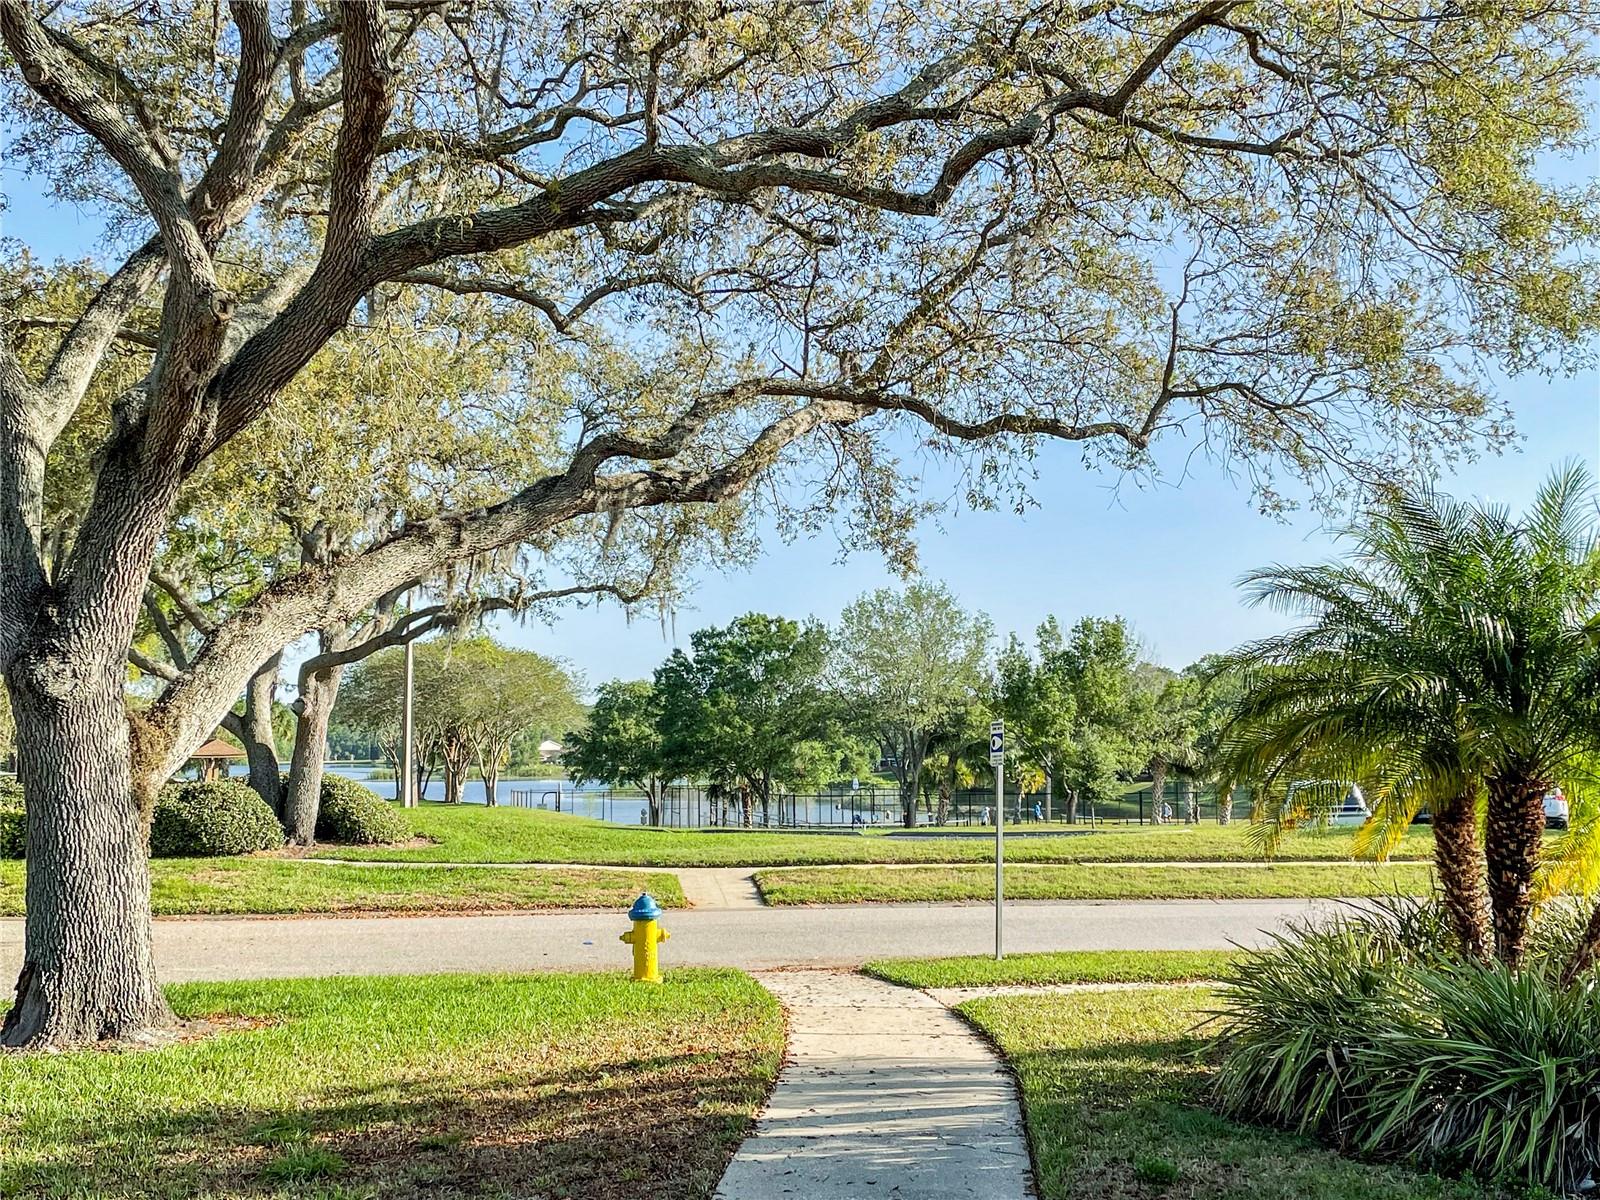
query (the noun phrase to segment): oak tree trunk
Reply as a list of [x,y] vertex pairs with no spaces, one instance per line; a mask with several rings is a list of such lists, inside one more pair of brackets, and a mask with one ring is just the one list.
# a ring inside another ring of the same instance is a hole
[[252,676],[246,689],[240,740],[247,754],[250,785],[275,812],[282,812],[283,784],[273,724],[273,704],[282,656],[280,651],[263,663]]
[[[0,1028],[0,1045],[59,1048],[108,1038],[138,1039],[173,1023],[172,1015],[156,980],[151,945],[150,887],[147,854],[147,811],[134,794],[122,664],[76,664],[71,679],[60,678],[65,663],[41,657],[13,665],[9,682],[19,748],[18,764],[27,810],[27,871],[24,957],[13,1005]],[[47,692],[37,681],[51,672],[57,676]]]
[[1469,794],[1453,800],[1434,813],[1433,824],[1435,857],[1443,903],[1466,956],[1479,961],[1489,961],[1492,941],[1488,895],[1485,882],[1485,861],[1479,842],[1475,797]]
[[1487,785],[1488,796],[1485,847],[1489,893],[1492,906],[1496,956],[1512,968],[1520,967],[1524,958],[1532,908],[1532,887],[1545,826],[1544,797],[1550,785],[1547,780],[1526,778],[1518,773],[1489,778]]
[[342,668],[330,668],[307,676],[302,681],[299,710],[289,780],[285,789],[280,817],[290,844],[313,845],[319,808],[323,770],[327,749],[327,732],[342,677]]

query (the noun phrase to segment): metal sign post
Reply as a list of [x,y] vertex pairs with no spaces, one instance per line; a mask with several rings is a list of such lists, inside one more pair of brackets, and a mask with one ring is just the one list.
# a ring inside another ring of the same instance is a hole
[[990,762],[994,769],[996,791],[995,816],[995,960],[1003,960],[1004,843],[1003,839],[1004,811],[1004,721],[996,720],[991,723],[990,740]]

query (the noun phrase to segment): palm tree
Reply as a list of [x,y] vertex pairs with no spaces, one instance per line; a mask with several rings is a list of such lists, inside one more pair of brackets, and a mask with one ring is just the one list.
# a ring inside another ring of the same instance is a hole
[[[1524,955],[1544,825],[1543,797],[1553,786],[1570,778],[1600,739],[1600,560],[1593,482],[1584,467],[1573,465],[1554,472],[1520,522],[1504,508],[1467,504],[1431,491],[1395,494],[1354,530],[1355,551],[1342,562],[1301,568],[1271,567],[1246,578],[1253,598],[1306,619],[1290,632],[1246,646],[1233,657],[1249,681],[1223,751],[1230,780],[1259,782],[1267,803],[1266,842],[1337,802],[1348,780],[1363,782],[1376,812],[1357,846],[1384,855],[1420,810],[1431,810],[1441,892],[1466,954],[1487,958],[1491,930],[1496,955],[1516,967]],[[1480,806],[1485,830],[1481,854],[1478,836]],[[1325,782],[1290,788],[1297,779]]]

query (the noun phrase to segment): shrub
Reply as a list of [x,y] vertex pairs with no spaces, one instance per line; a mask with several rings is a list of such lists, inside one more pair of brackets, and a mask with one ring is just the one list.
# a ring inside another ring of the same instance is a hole
[[[1419,1165],[1560,1190],[1577,1188],[1600,1171],[1600,988],[1590,982],[1563,990],[1557,981],[1559,959],[1533,963],[1522,973],[1462,960],[1450,953],[1448,928],[1427,901],[1392,901],[1372,913],[1294,929],[1267,949],[1242,956],[1224,984],[1218,1097],[1225,1111],[1317,1135],[1377,1156],[1404,1158]],[[1556,935],[1544,941],[1554,955],[1567,939]]]
[[0,859],[21,859],[25,857],[25,842],[26,824],[21,785],[14,778],[0,778]]
[[331,772],[325,772],[322,781],[315,833],[318,840],[354,844],[373,844],[397,842],[411,837],[410,827],[398,809],[354,780]]
[[271,809],[252,788],[238,780],[219,780],[184,783],[167,787],[158,796],[153,813],[150,842],[153,857],[205,857],[239,855],[283,845],[283,830]]

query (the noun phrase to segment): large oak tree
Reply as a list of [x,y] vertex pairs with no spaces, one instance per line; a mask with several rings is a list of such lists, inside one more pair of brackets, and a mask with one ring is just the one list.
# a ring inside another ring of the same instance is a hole
[[[123,251],[44,350],[17,351],[13,319],[0,339],[0,661],[16,714],[30,833],[25,962],[3,1042],[34,1046],[140,1034],[170,1020],[151,963],[142,817],[154,788],[217,723],[273,651],[459,559],[651,506],[714,503],[771,478],[761,493],[798,524],[842,508],[848,532],[905,554],[914,480],[894,460],[911,447],[970,452],[975,502],[1022,488],[1042,443],[1058,438],[1117,468],[1147,468],[1157,439],[1180,435],[1249,472],[1265,505],[1279,504],[1282,472],[1329,484],[1505,432],[1474,365],[1558,358],[1593,326],[1592,279],[1572,248],[1594,225],[1591,208],[1536,178],[1537,156],[1579,144],[1594,44],[1585,9],[1554,4],[1023,4],[997,0],[955,7],[762,0],[589,6],[236,0],[215,26],[212,5],[0,2],[5,102],[16,112],[10,156],[69,201],[98,205]],[[147,712],[130,721],[123,680],[149,574],[186,483],[263,418],[293,381],[377,294],[415,287],[532,307],[561,335],[603,339],[607,364],[552,423],[560,447],[502,501],[430,515],[285,576],[220,621]],[[85,481],[81,520],[67,542],[44,537],[41,515],[61,469]],[[119,381],[103,424],[74,423],[93,384]]]

